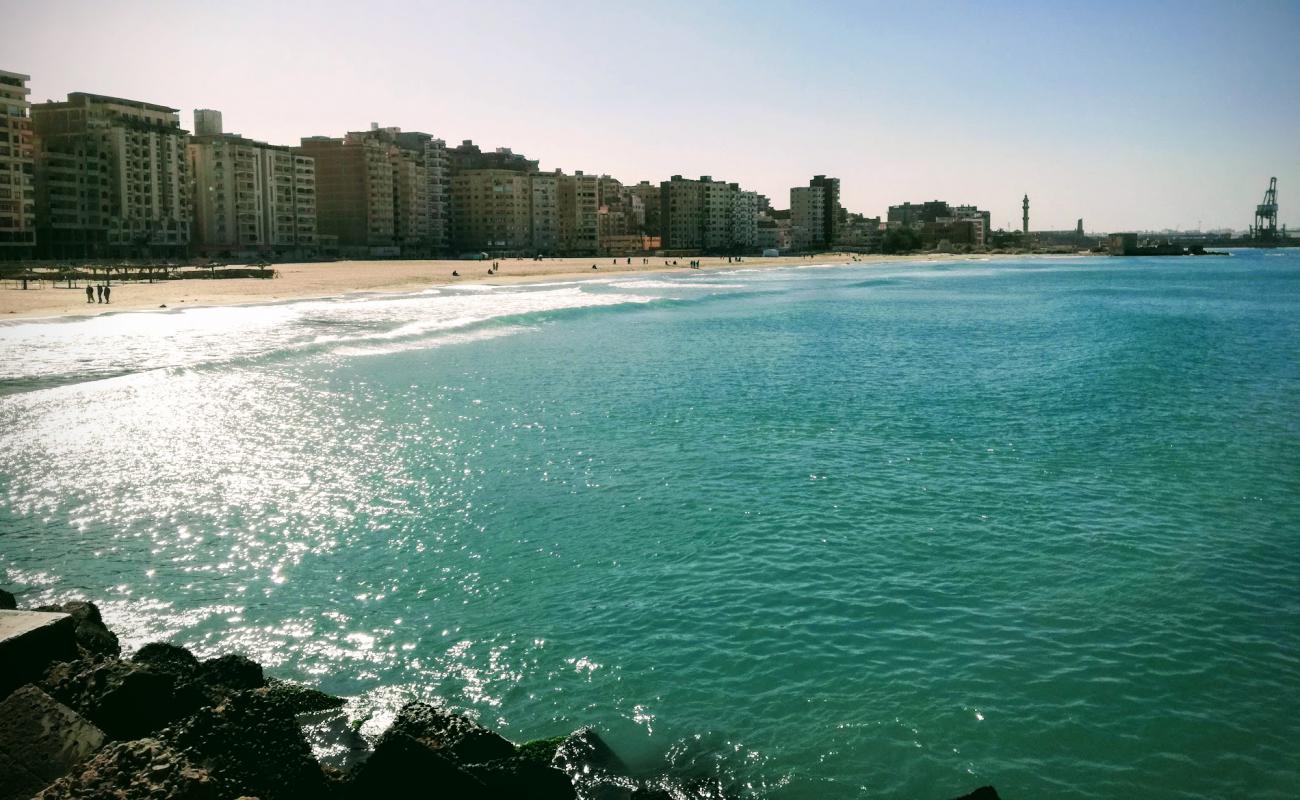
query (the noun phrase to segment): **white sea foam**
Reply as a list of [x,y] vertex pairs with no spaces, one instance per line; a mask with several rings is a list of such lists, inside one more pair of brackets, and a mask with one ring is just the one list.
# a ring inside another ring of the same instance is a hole
[[123,313],[69,321],[44,321],[8,326],[0,337],[0,381],[11,382],[10,391],[27,383],[34,388],[47,382],[82,381],[161,368],[192,367],[286,353],[331,349],[345,355],[373,343],[423,341],[440,332],[462,329],[496,319],[570,309],[644,303],[654,299],[641,294],[595,291],[570,286],[550,289],[493,287],[491,292],[476,291],[321,300],[244,306],[191,308],[173,313]]

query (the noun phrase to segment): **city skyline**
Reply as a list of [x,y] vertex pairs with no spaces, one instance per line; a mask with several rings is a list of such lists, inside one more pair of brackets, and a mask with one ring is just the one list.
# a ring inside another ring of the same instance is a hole
[[[1085,14],[1007,2],[968,16],[935,7],[906,13],[883,7],[828,2],[797,14],[769,4],[630,10],[591,5],[553,15],[509,3],[425,7],[397,2],[385,19],[364,18],[345,6],[320,7],[309,19],[297,10],[232,3],[218,10],[184,5],[151,9],[131,1],[108,8],[71,1],[10,9],[13,36],[2,67],[30,74],[33,103],[84,91],[173,105],[188,128],[193,108],[221,109],[228,130],[275,144],[296,145],[302,137],[367,129],[372,122],[524,153],[543,168],[609,174],[626,182],[709,175],[743,184],[787,208],[790,190],[814,174],[836,174],[843,182],[843,205],[852,211],[881,216],[893,204],[941,198],[991,209],[993,227],[1019,228],[1020,196],[1030,194],[1033,229],[1072,229],[1080,216],[1088,230],[1246,227],[1270,177],[1280,180],[1281,223],[1297,228],[1300,205],[1287,199],[1300,181],[1300,92],[1292,80],[1300,59],[1285,43],[1300,29],[1300,8],[1261,3],[1250,16],[1224,5],[1095,4]],[[123,43],[143,38],[169,54],[137,59]],[[69,41],[77,42],[77,59],[66,57]]]

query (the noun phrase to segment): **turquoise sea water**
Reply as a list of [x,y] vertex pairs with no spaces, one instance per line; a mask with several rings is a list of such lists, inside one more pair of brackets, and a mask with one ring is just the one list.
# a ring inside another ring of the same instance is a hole
[[375,733],[407,698],[434,698],[468,710],[518,741],[596,724],[638,769],[709,776],[763,798],[945,798],[991,782],[1008,798],[1300,797],[1300,252],[1243,251],[1198,259],[1046,259],[669,274],[521,287],[462,287],[415,294],[0,326],[0,577],[27,605],[81,595],[97,600],[129,648],[165,637],[207,654],[244,650],[276,673],[355,698],[350,709]]

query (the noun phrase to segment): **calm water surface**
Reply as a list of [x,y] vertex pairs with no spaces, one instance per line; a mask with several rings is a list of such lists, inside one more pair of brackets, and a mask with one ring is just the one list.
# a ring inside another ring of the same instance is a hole
[[97,600],[128,647],[170,638],[204,655],[243,650],[278,674],[354,698],[349,710],[376,733],[408,698],[446,701],[521,741],[595,723],[639,769],[708,775],[763,798],[943,798],[992,782],[1009,798],[1300,797],[1300,253],[1258,251],[1195,259],[1041,259],[624,277],[523,287],[464,287],[413,294],[0,326],[0,578],[28,604],[85,596]]

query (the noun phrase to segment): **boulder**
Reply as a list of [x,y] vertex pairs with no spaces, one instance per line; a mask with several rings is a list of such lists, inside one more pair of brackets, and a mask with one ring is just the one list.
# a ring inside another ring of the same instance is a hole
[[74,619],[76,644],[87,654],[114,657],[120,655],[121,649],[117,637],[105,625],[98,607],[91,601],[71,601],[60,605],[42,606],[36,610],[67,613]]
[[81,659],[51,666],[40,683],[42,689],[91,720],[113,739],[134,739],[144,737],[194,712],[206,702],[206,696],[193,685],[178,681],[175,676],[132,662],[115,659]]
[[408,798],[446,797],[471,799],[492,797],[485,785],[434,749],[406,734],[390,729],[381,738],[371,756],[348,774],[343,796],[351,800],[369,800],[373,798],[392,798],[399,800]]
[[224,797],[253,796],[266,800],[318,798],[328,793],[325,775],[315,759],[295,719],[263,689],[233,694],[217,706],[203,708],[166,731],[167,740],[210,774]]
[[182,754],[154,738],[111,744],[71,773],[47,787],[36,796],[35,800],[81,800],[86,797],[101,800],[133,800],[138,797],[153,800],[216,800],[219,796],[215,783],[206,772],[192,763]]
[[75,622],[71,616],[63,613],[48,613],[32,611],[2,610],[0,614],[0,670],[0,698],[5,697],[16,688],[39,679],[52,663],[74,659],[78,654],[75,635]]
[[280,705],[290,713],[295,715],[327,711],[339,708],[347,704],[344,699],[327,694],[311,687],[277,679],[268,679],[266,686],[267,696]]
[[30,683],[12,693],[0,705],[0,777],[0,800],[26,800],[99,750],[105,742],[105,734],[70,708],[56,701]]
[[586,800],[628,800],[632,798],[657,798],[656,790],[643,786],[629,776],[629,768],[592,728],[584,727],[564,738],[557,747],[552,760],[554,766],[565,773],[575,787],[577,794]]
[[8,591],[0,588],[0,610],[17,610],[16,597]]
[[153,642],[143,646],[132,658],[133,662],[149,667],[157,671],[167,673],[179,678],[192,679],[199,669],[200,661],[185,648],[165,642]]
[[483,783],[490,797],[527,797],[536,800],[574,800],[577,796],[574,784],[564,772],[549,766],[538,765],[526,758],[516,757],[480,764],[465,765],[463,769]]
[[990,786],[985,786],[979,788],[968,794],[953,800],[1000,800],[999,796],[994,787]]
[[243,655],[229,654],[204,661],[199,665],[198,678],[208,689],[240,691],[264,687],[266,683],[261,666]]
[[401,708],[391,727],[380,738],[393,734],[403,734],[423,744],[456,764],[478,764],[515,757],[516,749],[513,744],[499,735],[480,726],[467,717],[423,703],[411,703]]
[[295,717],[313,753],[327,773],[336,775],[340,779],[351,769],[369,757],[372,751],[370,742],[359,732],[358,728],[340,708],[327,711],[309,712]]

